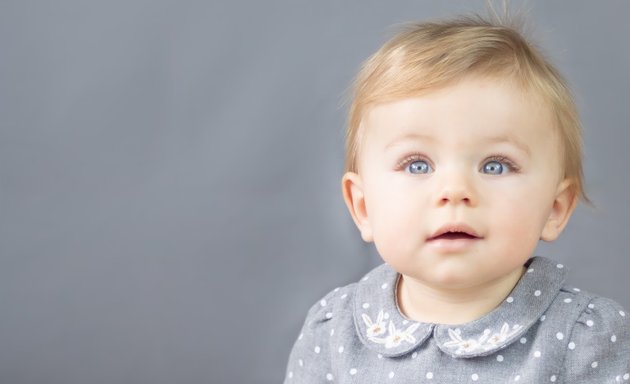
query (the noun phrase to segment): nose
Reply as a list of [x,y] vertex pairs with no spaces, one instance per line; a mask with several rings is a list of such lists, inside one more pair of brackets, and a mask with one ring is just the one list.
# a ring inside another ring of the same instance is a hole
[[472,177],[464,171],[452,170],[442,175],[441,181],[437,198],[437,206],[454,205],[458,205],[475,206],[477,203],[477,194]]

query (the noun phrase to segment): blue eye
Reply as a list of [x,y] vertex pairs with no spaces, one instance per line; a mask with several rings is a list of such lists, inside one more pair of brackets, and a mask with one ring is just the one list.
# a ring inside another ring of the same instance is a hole
[[408,164],[407,168],[406,166],[406,171],[413,174],[424,174],[428,173],[432,170],[431,167],[426,161],[422,160],[417,160]]
[[492,160],[487,162],[482,166],[482,173],[493,175],[500,175],[505,173],[509,170],[509,166],[502,163],[502,162],[496,160]]

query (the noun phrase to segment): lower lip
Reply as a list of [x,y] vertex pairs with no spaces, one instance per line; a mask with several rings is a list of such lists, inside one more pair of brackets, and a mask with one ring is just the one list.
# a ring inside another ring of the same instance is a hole
[[458,239],[441,239],[429,240],[427,243],[430,247],[440,252],[447,253],[452,253],[465,251],[469,249],[477,243],[482,238],[462,238]]

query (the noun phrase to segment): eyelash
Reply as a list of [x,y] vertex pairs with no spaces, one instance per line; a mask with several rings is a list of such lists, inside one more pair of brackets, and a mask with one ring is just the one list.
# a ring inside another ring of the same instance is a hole
[[405,170],[410,163],[421,160],[427,162],[432,168],[432,165],[430,161],[424,156],[420,155],[411,155],[402,159],[396,166],[396,170],[399,171]]
[[508,158],[504,156],[500,155],[493,155],[484,160],[483,164],[486,164],[487,162],[494,161],[501,163],[507,166],[509,171],[513,173],[516,173],[520,171],[520,167],[518,165]]
[[[488,162],[495,161],[503,164],[507,166],[509,171],[513,173],[516,173],[520,171],[520,167],[514,162],[508,158],[504,156],[500,155],[492,155],[487,158],[483,161],[482,166]],[[399,171],[405,170],[410,163],[421,160],[427,162],[433,169],[433,165],[424,155],[411,155],[402,159],[396,166],[396,170]]]

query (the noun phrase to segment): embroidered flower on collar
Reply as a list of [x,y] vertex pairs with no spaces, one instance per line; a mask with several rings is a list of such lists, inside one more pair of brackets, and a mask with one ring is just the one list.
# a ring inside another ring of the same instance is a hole
[[404,331],[396,328],[392,321],[389,322],[388,333],[385,337],[378,337],[386,332],[385,329],[385,324],[383,320],[384,315],[382,309],[377,316],[377,320],[375,324],[367,314],[362,314],[362,317],[367,327],[366,333],[369,340],[378,344],[383,344],[388,349],[396,347],[400,345],[402,341],[405,341],[412,344],[416,342],[416,338],[412,335],[418,328],[420,324],[418,322],[411,325]]
[[379,336],[386,332],[385,325],[383,321],[384,313],[381,309],[378,314],[376,322],[372,322],[371,318],[366,314],[362,314],[363,320],[367,327],[366,333],[369,339],[374,337]]
[[495,348],[521,330],[522,326],[517,324],[513,325],[511,329],[508,323],[504,323],[500,331],[491,335],[492,331],[488,329],[485,330],[482,336],[478,339],[470,339],[464,340],[461,335],[461,330],[449,328],[448,333],[451,340],[444,343],[444,346],[452,349],[456,348],[455,354],[459,354],[471,352],[486,351]]

